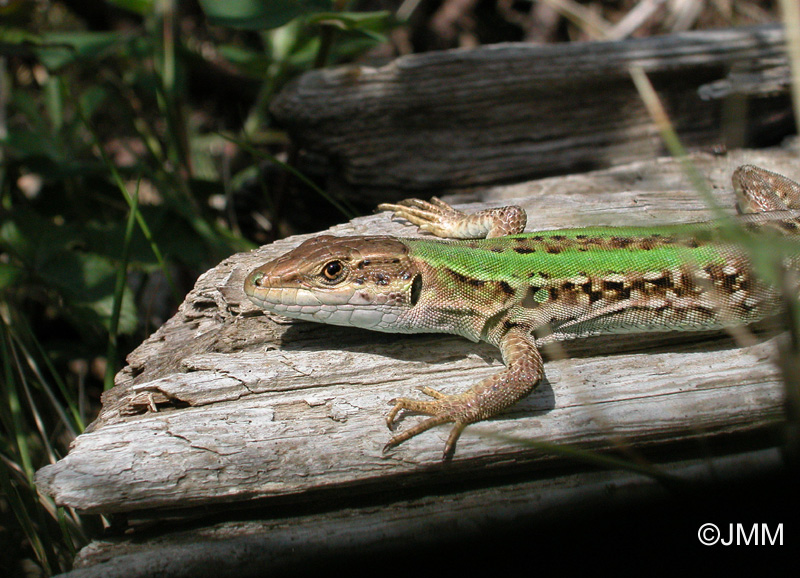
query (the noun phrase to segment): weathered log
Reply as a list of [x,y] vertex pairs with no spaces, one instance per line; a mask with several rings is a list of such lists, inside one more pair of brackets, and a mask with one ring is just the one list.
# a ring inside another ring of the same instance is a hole
[[[408,497],[401,487],[391,487],[382,503],[362,497],[359,504],[338,502],[339,508],[321,507],[313,511],[296,505],[288,518],[268,509],[228,512],[225,520],[196,520],[193,526],[143,528],[133,535],[95,541],[79,553],[75,570],[62,578],[246,578],[268,576],[319,576],[321,567],[346,568],[348,576],[391,576],[401,571],[409,576],[422,566],[430,575],[515,574],[532,563],[538,568],[566,547],[596,565],[605,560],[618,569],[618,561],[607,552],[625,551],[626,568],[646,557],[646,567],[651,568],[654,553],[663,553],[666,559],[692,544],[700,522],[733,519],[739,509],[726,501],[725,511],[707,507],[720,497],[719,486],[752,488],[754,478],[771,482],[768,492],[760,491],[760,515],[773,492],[787,493],[775,485],[776,475],[783,467],[780,452],[774,448],[707,460],[671,463],[663,470],[694,490],[676,493],[651,478],[627,472],[593,471],[509,483],[505,485]],[[622,511],[633,524],[610,534],[603,532]],[[569,566],[569,560],[557,559],[559,567]],[[696,524],[674,522],[678,520],[701,520]]]
[[[307,73],[282,92],[270,108],[298,145],[316,161],[326,159],[332,184],[362,200],[384,200],[388,190],[405,197],[410,190],[431,191],[493,184],[607,167],[663,155],[664,148],[629,76],[630,67],[639,66],[648,74],[665,103],[679,135],[688,146],[707,150],[728,144],[727,137],[763,140],[766,133],[785,134],[792,129],[786,78],[766,84],[761,69],[780,70],[786,67],[783,31],[775,26],[697,32],[622,41],[540,46],[509,44],[405,56],[379,68],[352,66]],[[721,96],[751,96],[749,107],[727,107]],[[751,71],[757,80],[744,80]]]

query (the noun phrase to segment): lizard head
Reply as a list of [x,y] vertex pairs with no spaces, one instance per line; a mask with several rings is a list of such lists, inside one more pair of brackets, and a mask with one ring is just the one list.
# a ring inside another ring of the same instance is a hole
[[290,317],[339,325],[355,326],[377,330],[390,330],[398,317],[416,304],[421,290],[421,277],[408,255],[408,248],[398,240],[388,237],[335,237],[326,235],[310,239],[286,254],[253,270],[245,280],[244,291],[252,302],[266,310]]

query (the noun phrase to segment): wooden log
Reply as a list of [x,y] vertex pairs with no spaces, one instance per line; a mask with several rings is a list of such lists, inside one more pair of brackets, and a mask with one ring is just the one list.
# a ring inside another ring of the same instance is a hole
[[[738,147],[740,138],[765,140],[765,134],[773,133],[772,139],[793,130],[785,74],[765,91],[754,90],[742,77],[766,69],[785,70],[784,35],[778,26],[706,31],[622,41],[543,46],[507,44],[406,56],[381,67],[353,66],[309,72],[281,93],[271,107],[272,113],[313,161],[326,160],[331,186],[368,202],[384,200],[389,189],[399,198],[411,191],[436,191],[523,180],[547,175],[592,170],[655,157],[665,150],[629,76],[630,67],[639,66],[648,74],[664,101],[680,136],[688,146],[707,150],[729,144],[727,133]],[[751,95],[749,106],[737,108],[718,98],[722,96]],[[724,82],[732,71],[736,80]]]
[[[776,492],[793,495],[794,485],[784,489],[774,482],[783,462],[778,449],[749,452],[730,457],[672,463],[663,470],[693,489],[675,494],[653,479],[628,472],[594,471],[512,482],[501,486],[453,489],[434,495],[415,496],[394,485],[387,493],[391,498],[375,504],[374,496],[361,496],[358,503],[338,501],[338,509],[327,504],[312,511],[304,504],[294,504],[289,517],[269,508],[228,511],[225,519],[196,520],[193,526],[163,524],[142,528],[134,534],[97,540],[78,554],[76,569],[62,578],[195,578],[199,576],[235,578],[320,575],[320,568],[346,568],[348,576],[392,576],[395,563],[409,575],[421,566],[432,575],[514,575],[531,563],[546,565],[551,552],[562,552],[566,545],[583,559],[605,560],[618,569],[618,561],[607,552],[625,550],[627,568],[645,558],[648,569],[656,552],[667,558],[693,542],[700,523],[736,518],[742,490],[753,489],[759,500],[759,521]],[[762,486],[744,485],[755,475],[771,484],[767,493]],[[615,521],[620,511],[626,513],[627,526]],[[713,505],[721,496],[726,507],[721,511]],[[712,480],[727,488],[723,494]]]
[[[710,448],[718,437],[757,436],[770,429],[782,417],[783,389],[775,358],[776,336],[767,333],[743,348],[727,337],[694,342],[690,333],[581,340],[566,347],[570,358],[557,358],[546,362],[546,379],[537,392],[498,418],[468,427],[453,463],[443,467],[439,460],[448,428],[437,428],[385,454],[380,451],[390,435],[383,420],[390,398],[417,395],[416,386],[433,385],[446,392],[459,392],[502,367],[497,350],[454,337],[435,335],[394,335],[295,321],[262,313],[243,296],[242,283],[248,271],[304,240],[297,236],[249,253],[235,255],[201,277],[176,316],[133,352],[92,427],[76,439],[67,457],[37,472],[37,486],[62,505],[93,513],[137,512],[205,507],[255,499],[295,497],[321,491],[348,496],[398,483],[434,488],[453,480],[488,479],[529,470],[544,475],[554,466],[564,467],[564,458],[496,437],[532,438],[605,451],[621,447],[657,456],[674,446],[700,439]],[[529,230],[595,224],[635,224],[702,220],[708,212],[685,183],[674,190],[656,190],[659,174],[675,185],[676,163],[666,159],[573,178],[567,177],[486,191],[488,197],[515,193],[530,215]],[[797,154],[787,151],[737,153],[725,158],[697,155],[701,170],[712,177],[718,201],[728,207],[734,202],[728,181],[733,166],[750,161],[797,178]],[[415,230],[380,213],[336,227],[329,232],[340,235],[380,233],[415,236]],[[619,190],[619,180],[637,176],[654,190]],[[400,427],[409,427],[416,419],[408,416]]]

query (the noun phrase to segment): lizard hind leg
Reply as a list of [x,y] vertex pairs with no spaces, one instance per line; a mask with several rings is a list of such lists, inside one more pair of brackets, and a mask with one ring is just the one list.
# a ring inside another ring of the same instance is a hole
[[403,398],[392,400],[393,407],[387,416],[387,425],[392,429],[399,413],[404,410],[431,416],[413,427],[392,437],[383,449],[386,451],[431,428],[446,423],[454,424],[444,448],[443,459],[448,460],[453,456],[458,440],[466,425],[492,417],[511,406],[530,393],[540,382],[543,375],[543,363],[541,354],[527,329],[520,325],[507,331],[498,341],[506,365],[506,369],[487,378],[461,394],[447,395],[428,387],[421,388],[424,393],[434,399],[428,400],[418,400]]

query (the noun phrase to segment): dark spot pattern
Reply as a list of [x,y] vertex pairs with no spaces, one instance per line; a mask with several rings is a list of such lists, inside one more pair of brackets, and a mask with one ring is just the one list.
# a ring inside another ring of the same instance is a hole
[[475,287],[481,287],[485,285],[486,281],[473,278],[464,275],[450,269],[447,271],[457,280],[462,283],[468,284]]
[[499,284],[500,289],[505,293],[510,296],[512,296],[515,294],[515,290],[506,282],[502,280]]

